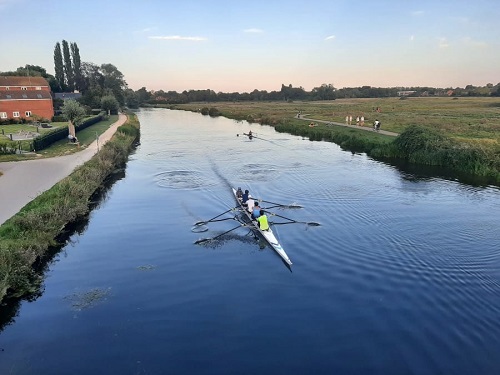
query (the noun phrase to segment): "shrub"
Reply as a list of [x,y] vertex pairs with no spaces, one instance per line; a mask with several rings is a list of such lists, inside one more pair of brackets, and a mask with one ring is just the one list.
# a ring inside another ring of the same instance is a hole
[[212,106],[209,110],[209,116],[214,117],[220,116],[220,112],[217,108],[213,107]]

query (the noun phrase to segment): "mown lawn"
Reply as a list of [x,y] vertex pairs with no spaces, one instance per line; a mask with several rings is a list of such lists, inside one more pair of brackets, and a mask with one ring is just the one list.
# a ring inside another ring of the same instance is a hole
[[[8,155],[0,155],[0,162],[5,161],[11,161],[24,160],[43,157],[51,157],[63,155],[76,152],[81,148],[87,146],[96,140],[97,135],[101,134],[109,128],[111,124],[112,124],[118,120],[118,115],[112,115],[100,122],[78,132],[76,135],[80,143],[80,148],[74,144],[69,143],[67,139],[56,142],[49,147],[36,154]],[[7,135],[7,128],[10,132],[29,131],[36,131],[36,127],[29,125],[0,125],[0,136],[3,128]],[[40,132],[46,132],[52,130],[56,127],[68,127],[67,121],[62,123],[52,123],[53,127],[48,129],[43,128],[39,128]],[[13,146],[14,148],[17,141],[12,141]],[[23,142],[31,142],[29,141],[20,141]]]

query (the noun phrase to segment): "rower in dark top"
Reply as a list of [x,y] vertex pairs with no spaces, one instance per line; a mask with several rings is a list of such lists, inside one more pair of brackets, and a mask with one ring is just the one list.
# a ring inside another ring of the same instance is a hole
[[247,203],[249,196],[249,190],[245,190],[245,191],[242,195],[242,204],[243,206],[247,206],[248,205]]
[[250,140],[254,137],[253,136],[251,129],[248,133],[248,136]]

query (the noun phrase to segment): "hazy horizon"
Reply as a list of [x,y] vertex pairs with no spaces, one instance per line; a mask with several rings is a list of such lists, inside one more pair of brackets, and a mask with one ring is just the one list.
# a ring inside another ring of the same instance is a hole
[[[279,91],[281,84],[303,87],[307,92],[323,84],[331,84],[338,89],[345,87],[416,87],[455,88],[470,85],[483,86],[500,82],[497,65],[500,58],[498,18],[500,14],[500,3],[492,0],[397,1],[393,0],[348,2],[339,0],[326,1],[255,1],[249,4],[226,1],[205,2],[198,0],[180,2],[151,0],[146,2],[122,1],[118,5],[91,0],[84,2],[52,0],[41,2],[30,0],[0,0],[4,30],[16,30],[1,35],[4,52],[0,61],[0,71],[11,71],[27,64],[43,66],[52,75],[54,70],[53,54],[55,44],[64,40],[77,43],[82,61],[96,64],[111,63],[123,73],[130,88],[137,90],[144,86],[149,90],[177,91],[210,89],[219,92],[250,92],[254,90]],[[19,20],[20,8],[23,20],[38,20],[25,25]]]

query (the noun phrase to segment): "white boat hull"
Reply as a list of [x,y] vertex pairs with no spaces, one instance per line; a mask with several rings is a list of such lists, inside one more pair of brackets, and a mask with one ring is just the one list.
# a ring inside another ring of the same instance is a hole
[[233,188],[233,193],[236,200],[240,206],[243,212],[246,216],[254,229],[260,233],[261,235],[275,251],[290,267],[292,263],[285,251],[276,238],[271,228],[265,231],[261,230],[256,222],[252,220],[251,215],[246,208],[242,204],[241,199],[237,197],[236,193],[236,189]]

